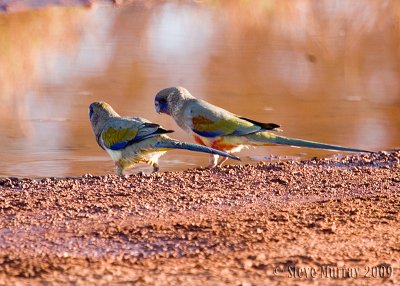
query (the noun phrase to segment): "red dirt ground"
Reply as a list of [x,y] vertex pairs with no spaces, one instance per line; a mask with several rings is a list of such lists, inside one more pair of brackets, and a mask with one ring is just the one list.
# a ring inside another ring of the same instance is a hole
[[87,175],[77,178],[48,178],[36,180],[30,179],[4,178],[0,180],[0,285],[59,285],[67,283],[77,285],[130,285],[312,285],[379,285],[386,284],[399,285],[400,237],[400,151],[298,162],[291,161],[238,166],[229,166],[214,170],[202,169],[146,175],[134,175],[121,178],[113,175],[98,177]]

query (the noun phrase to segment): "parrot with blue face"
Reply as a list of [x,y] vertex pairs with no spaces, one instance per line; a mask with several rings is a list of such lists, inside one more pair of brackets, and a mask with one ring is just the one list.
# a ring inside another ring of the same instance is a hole
[[139,117],[121,117],[110,105],[105,102],[95,102],[89,105],[89,115],[92,128],[99,146],[107,152],[115,163],[116,167],[116,173],[121,176],[125,169],[137,163],[147,163],[153,167],[153,173],[159,170],[158,159],[167,151],[173,149],[184,149],[192,151],[202,152],[227,156],[233,159],[239,160],[238,157],[207,147],[196,144],[182,142],[171,138],[165,135],[174,131],[166,130],[159,125]]
[[[194,97],[184,87],[170,87],[162,90],[157,93],[155,97],[155,108],[158,113],[164,113],[171,116],[179,126],[193,136],[195,141],[200,144],[222,151],[229,153],[239,152],[243,148],[249,146],[259,146],[282,145],[297,147],[301,147],[325,149],[338,151],[357,152],[371,152],[365,150],[357,149],[292,138],[277,135],[275,132],[281,130],[279,125],[274,123],[263,123],[237,115],[226,110]],[[221,166],[228,158],[224,157],[218,162],[219,155],[215,154],[210,157],[210,167]]]

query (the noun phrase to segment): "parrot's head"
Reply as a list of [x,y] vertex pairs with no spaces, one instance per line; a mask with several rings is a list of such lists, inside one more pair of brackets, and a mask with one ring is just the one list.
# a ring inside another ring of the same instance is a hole
[[119,117],[119,114],[114,111],[114,110],[108,103],[104,102],[93,102],[89,107],[89,116],[92,127],[95,134],[96,134],[100,133],[105,123],[109,118],[114,117]]
[[170,115],[174,114],[181,107],[183,103],[186,99],[193,98],[190,94],[185,88],[181,87],[169,87],[171,88],[166,88],[158,92],[155,97],[155,108],[157,113],[164,113]]

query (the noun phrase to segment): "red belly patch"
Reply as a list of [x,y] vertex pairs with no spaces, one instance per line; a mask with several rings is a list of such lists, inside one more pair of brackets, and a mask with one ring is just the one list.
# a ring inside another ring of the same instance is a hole
[[[201,145],[206,146],[213,148],[217,150],[224,151],[229,151],[233,149],[239,145],[236,144],[227,142],[226,138],[222,137],[221,137],[217,139],[207,140],[206,142],[199,136],[195,135],[193,136],[195,141],[195,142]],[[205,143],[207,142],[208,144]]]
[[197,136],[193,136],[196,143],[201,144],[199,145],[207,146],[201,138],[202,137]]
[[210,147],[221,151],[229,151],[238,146],[236,145],[225,141],[223,137],[217,140],[213,141]]

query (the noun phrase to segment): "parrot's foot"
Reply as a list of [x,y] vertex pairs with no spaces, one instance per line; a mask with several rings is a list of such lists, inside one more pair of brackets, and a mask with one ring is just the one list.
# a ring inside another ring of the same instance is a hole
[[140,171],[136,174],[139,176],[147,177],[149,175],[144,172],[145,171]]
[[116,170],[116,174],[119,176],[123,176],[123,173],[124,169],[121,164],[117,162],[116,164],[115,162]]
[[209,158],[209,163],[208,168],[212,169],[213,168],[217,167],[218,165],[218,161],[219,155],[218,155],[212,154],[214,155],[210,155]]
[[217,166],[222,167],[222,164],[226,162],[228,159],[228,157],[224,157],[218,162]]
[[228,160],[228,157],[222,157],[222,159],[218,162],[219,155],[210,155],[210,159],[209,161],[210,163],[208,167],[211,169],[218,167],[221,167],[223,164],[224,163]]
[[207,168],[212,169],[217,167],[218,165],[219,164],[210,163],[207,167]]
[[153,171],[151,172],[155,173],[159,171],[159,165],[156,163],[155,163],[151,166],[153,166]]

